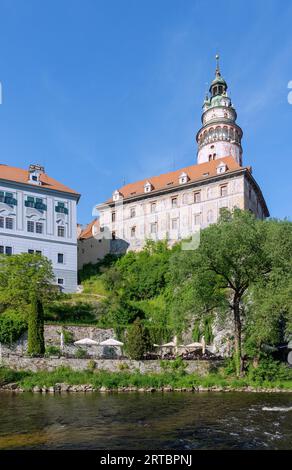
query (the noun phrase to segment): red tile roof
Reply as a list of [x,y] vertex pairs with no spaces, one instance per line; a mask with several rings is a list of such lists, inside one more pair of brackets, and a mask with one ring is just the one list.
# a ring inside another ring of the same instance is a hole
[[[221,161],[227,165],[227,169],[224,175],[242,168],[235,160],[233,157],[230,156],[205,163],[198,164],[182,168],[178,170],[160,175],[148,178],[132,183],[125,185],[118,190],[124,198],[129,198],[144,194],[144,184],[149,181],[152,186],[152,190],[150,194],[158,190],[179,186],[179,178],[182,173],[186,173],[188,177],[188,183],[205,179],[212,177],[217,176],[217,168]],[[107,202],[111,202],[112,198],[107,201]],[[248,167],[244,167],[250,169]]]
[[0,179],[13,182],[19,183],[26,184],[31,187],[35,187],[42,188],[59,191],[72,194],[79,196],[79,193],[50,177],[45,173],[40,174],[40,180],[42,184],[38,186],[29,183],[29,172],[30,171],[10,166],[4,164],[0,164]]
[[87,225],[81,232],[78,237],[79,240],[88,239],[89,239],[93,237],[93,227],[95,226],[97,230],[99,230],[100,224],[99,219],[95,219]]

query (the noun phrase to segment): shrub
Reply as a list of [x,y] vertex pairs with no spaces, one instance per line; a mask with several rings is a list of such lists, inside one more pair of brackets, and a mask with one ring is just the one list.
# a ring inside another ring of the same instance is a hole
[[93,360],[89,360],[87,364],[87,368],[89,371],[93,371],[96,367],[96,362]]
[[76,302],[74,298],[73,299],[67,294],[63,294],[60,300],[54,301],[46,305],[45,310],[45,317],[46,321],[67,322],[78,323],[82,322],[87,323],[92,323],[96,321],[97,306],[96,303],[91,302],[81,301]]
[[260,385],[265,382],[272,382],[279,381],[292,380],[292,370],[285,364],[274,360],[269,358],[262,358],[259,364],[256,368],[250,365],[248,371],[248,377],[250,381],[256,384]]
[[185,370],[187,366],[187,364],[181,359],[183,358],[177,358],[174,360],[161,360],[160,363],[161,369],[167,372],[177,373],[183,375],[185,374]]
[[193,330],[192,333],[192,338],[194,342],[199,342],[201,337],[200,322],[198,321],[197,320],[194,324]]
[[46,347],[45,354],[46,357],[53,356],[60,356],[61,354],[60,348],[56,346],[52,345]]
[[31,300],[31,310],[28,317],[28,354],[35,356],[39,355],[43,355],[45,351],[44,334],[44,316],[43,307],[41,301],[37,298],[36,294],[33,294]]
[[118,366],[118,368],[120,371],[127,370],[129,369],[129,365],[126,363],[120,363]]
[[14,310],[8,309],[4,313],[0,315],[0,342],[4,344],[10,344],[18,340],[23,333],[27,330],[27,322],[24,316],[18,312]]
[[125,348],[127,352],[131,359],[139,360],[143,358],[144,354],[148,351],[151,346],[149,334],[148,330],[144,327],[140,320],[141,319],[137,319],[128,329]]
[[86,350],[82,348],[78,348],[75,353],[75,357],[79,359],[85,358],[87,356],[87,352]]
[[74,336],[72,332],[65,329],[63,329],[64,343],[64,344],[69,345],[67,344],[72,344],[74,341]]
[[213,342],[214,336],[212,330],[212,318],[210,317],[206,317],[204,320],[204,329],[203,333],[206,344],[210,344]]

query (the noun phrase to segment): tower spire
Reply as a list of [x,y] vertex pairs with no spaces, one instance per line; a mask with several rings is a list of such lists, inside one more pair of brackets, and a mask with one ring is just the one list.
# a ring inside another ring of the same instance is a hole
[[216,54],[215,58],[216,60],[216,74],[215,72],[216,77],[221,76],[219,62],[219,54]]
[[237,116],[236,111],[233,107],[230,98],[227,94],[227,84],[221,74],[219,62],[219,55],[215,54],[216,64],[215,76],[210,86],[209,91],[210,95],[206,96],[203,103],[202,126],[198,132],[196,137],[198,145],[198,152],[197,159],[198,163],[204,163],[215,159],[219,159],[231,155],[241,166],[242,162],[242,149],[241,145],[242,131],[236,122]]

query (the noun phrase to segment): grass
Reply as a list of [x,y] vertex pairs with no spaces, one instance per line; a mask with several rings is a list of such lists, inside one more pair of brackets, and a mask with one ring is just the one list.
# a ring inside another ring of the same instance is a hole
[[[87,279],[82,282],[83,288],[83,294],[87,294],[96,295],[104,297],[106,297],[108,294],[107,290],[106,290],[101,277],[95,276],[90,277],[92,278]],[[81,295],[82,297],[82,294],[78,294]]]
[[0,386],[13,382],[17,383],[23,390],[30,390],[33,386],[46,387],[54,386],[57,383],[65,383],[69,385],[80,385],[89,384],[96,388],[105,387],[111,389],[115,389],[119,387],[158,388],[169,386],[176,388],[191,388],[201,386],[205,388],[216,387],[229,387],[234,389],[247,386],[267,388],[271,389],[275,388],[288,389],[292,391],[292,380],[271,382],[267,381],[260,384],[251,381],[246,378],[238,379],[231,377],[225,377],[219,374],[210,374],[206,376],[201,376],[194,374],[186,374],[181,371],[175,372],[166,371],[161,373],[154,374],[142,374],[138,372],[121,371],[119,372],[110,372],[102,370],[96,371],[92,370],[76,371],[66,367],[61,367],[52,372],[42,371],[37,372],[23,371],[16,371],[2,367],[0,370]]

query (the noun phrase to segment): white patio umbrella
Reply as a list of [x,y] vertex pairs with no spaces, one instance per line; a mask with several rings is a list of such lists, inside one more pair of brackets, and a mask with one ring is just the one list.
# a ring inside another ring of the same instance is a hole
[[185,348],[190,348],[188,349],[195,348],[202,348],[202,343],[196,342],[195,342],[185,345]]
[[101,346],[122,346],[125,344],[119,341],[114,339],[115,338],[110,338],[108,339],[103,341],[98,344]]
[[100,344],[96,341],[90,338],[85,338],[74,342],[75,345],[86,345],[84,346],[89,345],[87,346],[96,345]]
[[161,347],[176,347],[176,343],[172,341],[161,345]]
[[122,347],[124,344],[124,343],[117,340],[113,338],[109,338],[109,339],[103,341],[98,345],[105,347],[111,347],[115,348],[116,347],[120,347],[122,353]]

